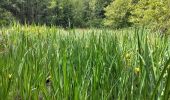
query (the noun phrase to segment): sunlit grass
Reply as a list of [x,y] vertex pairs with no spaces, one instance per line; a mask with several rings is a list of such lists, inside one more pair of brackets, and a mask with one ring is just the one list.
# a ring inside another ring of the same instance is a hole
[[40,26],[22,26],[17,24],[8,28],[2,28],[0,32],[0,99],[22,99],[27,100],[34,99],[36,100],[41,98],[53,100],[73,99],[75,100],[94,99],[92,100],[101,99],[120,99],[118,100],[127,99],[138,99],[145,100],[153,98],[154,99],[160,99],[162,98],[167,99],[169,94],[169,81],[170,75],[169,69],[170,48],[169,37],[160,37],[159,34],[149,32],[149,30],[132,28],[130,29],[119,30],[97,29],[72,29],[65,30],[54,27]]

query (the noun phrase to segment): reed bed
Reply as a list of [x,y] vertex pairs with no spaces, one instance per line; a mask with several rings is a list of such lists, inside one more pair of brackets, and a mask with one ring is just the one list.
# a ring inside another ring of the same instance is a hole
[[139,100],[164,99],[168,100],[170,92],[170,70],[169,66],[170,60],[170,41],[169,37],[160,37],[158,33],[153,33],[146,29],[142,28],[133,28],[121,30],[95,29],[70,29],[66,30],[61,28],[42,26],[14,25],[8,28],[1,28],[0,35],[0,99],[7,100],[17,99],[18,100],[38,100],[42,99],[47,100],[116,100]]

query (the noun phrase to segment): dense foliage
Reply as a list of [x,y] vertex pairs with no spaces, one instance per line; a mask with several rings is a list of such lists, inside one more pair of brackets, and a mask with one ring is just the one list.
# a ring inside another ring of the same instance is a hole
[[99,27],[102,22],[102,18],[104,18],[104,12],[103,8],[107,6],[111,0],[1,0],[0,3],[1,1],[0,7],[11,13],[20,23],[24,23],[31,24],[33,23],[38,24],[57,25],[57,26],[70,27],[76,26],[77,27],[87,27],[94,26]]
[[129,100],[152,100],[159,99],[168,100],[170,88],[170,69],[168,65],[170,64],[170,39],[165,37],[160,38],[159,35],[151,33],[146,30],[140,30],[134,29],[117,31],[107,30],[81,30],[79,29],[66,31],[61,29],[57,29],[54,27],[50,28],[45,26],[41,27],[16,25],[9,28],[5,28],[1,30],[1,36],[0,43],[1,41],[0,50],[0,99],[3,100],[42,100],[42,98],[48,100],[90,100],[113,100],[111,99],[122,100],[126,99]]
[[131,21],[135,24],[142,25],[147,25],[153,29],[154,30],[158,30],[162,32],[160,33],[163,33],[169,31],[168,29],[170,26],[170,1],[168,0],[140,0],[138,3],[133,6],[132,15],[130,21]]
[[106,13],[106,17],[105,24],[111,26],[115,28],[120,28],[129,26],[133,25],[138,26],[146,26],[150,28],[154,31],[160,31],[160,33],[164,33],[170,31],[169,29],[170,25],[170,1],[168,0],[115,0],[105,9]]
[[5,23],[6,25],[9,20],[9,19],[4,16],[9,15],[10,12],[15,18],[15,19],[22,23],[32,24],[33,23],[38,24],[55,25],[65,27],[101,27],[108,26],[112,28],[120,28],[134,26],[147,26],[153,30],[154,31],[160,31],[160,33],[164,33],[169,31],[170,23],[170,1],[168,0],[0,0],[1,4],[0,5],[0,12],[2,12],[3,8],[3,12],[0,16],[1,20],[1,24]]
[[170,92],[170,37],[166,36],[160,37],[160,33],[165,34],[170,32],[170,0],[0,0],[0,100],[73,100],[125,100],[168,100]]
[[130,15],[130,12],[131,0],[115,0],[115,1],[110,4],[110,5],[106,7],[105,11],[106,11],[105,15],[106,15],[105,25],[106,25],[116,28],[120,28],[130,26],[130,21],[129,23],[128,19]]
[[0,8],[0,26],[5,25],[9,25],[14,19],[14,18],[10,12],[8,12],[4,9]]

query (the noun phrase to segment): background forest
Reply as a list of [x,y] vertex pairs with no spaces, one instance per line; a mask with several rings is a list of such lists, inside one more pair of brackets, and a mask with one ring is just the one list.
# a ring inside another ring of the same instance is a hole
[[162,33],[164,33],[168,31],[167,27],[169,27],[170,23],[170,1],[168,0],[0,0],[0,25],[7,25],[14,21],[18,21],[23,24],[25,23],[30,24],[35,23],[33,24],[38,24],[55,25],[63,27],[71,27],[69,28],[76,27],[82,28],[89,27],[94,27],[99,28],[104,27],[117,28],[121,28],[135,26],[143,26],[143,25],[147,26],[155,31],[159,31]]

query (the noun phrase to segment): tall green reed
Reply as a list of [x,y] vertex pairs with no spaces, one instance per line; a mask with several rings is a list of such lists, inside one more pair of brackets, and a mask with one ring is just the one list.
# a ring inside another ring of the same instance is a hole
[[109,30],[105,29],[101,30],[97,30],[93,29],[89,30],[81,30],[77,29],[71,30],[58,29],[54,27],[38,26],[21,26],[16,24],[11,29],[2,29],[2,33],[9,33],[9,35],[4,34],[1,48],[0,59],[1,68],[0,69],[0,94],[2,99],[22,98],[23,99],[38,99],[42,98],[51,100],[52,99],[76,99],[74,100],[84,99],[151,99],[168,98],[169,86],[169,73],[168,69],[169,49],[169,38],[160,38],[156,33],[152,33],[144,29],[127,29],[119,31],[120,30]]

